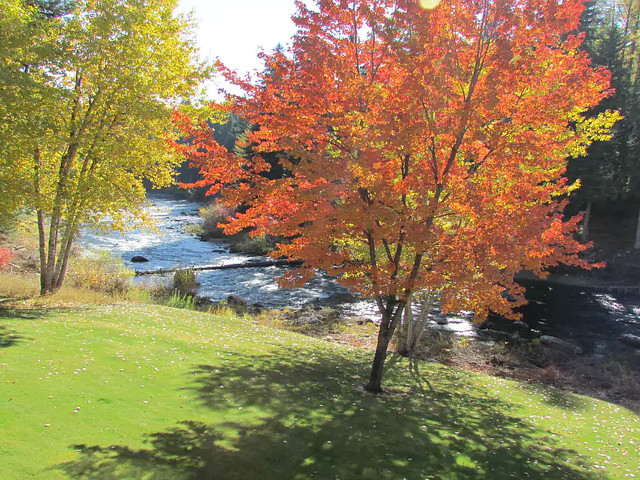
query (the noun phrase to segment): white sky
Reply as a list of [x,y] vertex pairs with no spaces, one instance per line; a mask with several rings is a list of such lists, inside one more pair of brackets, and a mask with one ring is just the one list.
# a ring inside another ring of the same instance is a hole
[[[262,67],[257,57],[260,47],[269,52],[279,43],[286,44],[295,32],[295,27],[290,17],[295,11],[294,0],[180,0],[178,10],[182,12],[193,10],[198,24],[197,40],[202,56],[212,59],[218,57],[226,66],[244,74]],[[215,96],[215,90],[208,93]],[[216,89],[209,86],[210,91]]]

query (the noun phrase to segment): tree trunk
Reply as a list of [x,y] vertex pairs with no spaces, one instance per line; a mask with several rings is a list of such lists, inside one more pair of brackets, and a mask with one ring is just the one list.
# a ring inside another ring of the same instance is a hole
[[37,213],[37,217],[39,240],[40,273],[40,294],[44,296],[47,292],[47,287],[46,280],[47,276],[46,247],[46,242],[45,225],[44,214],[42,210],[38,208]]
[[55,291],[54,278],[56,254],[58,246],[58,241],[59,217],[51,216],[49,227],[49,238],[44,247],[40,248],[45,250],[47,259],[45,264],[45,268],[41,271],[41,275],[43,287],[42,295],[50,294]]
[[591,215],[592,207],[592,200],[588,200],[586,209],[583,220],[581,240],[583,242],[587,242],[589,238],[589,224]]
[[[50,283],[48,283],[49,274],[47,266],[46,231],[45,218],[44,211],[39,207],[36,209],[37,217],[39,248],[40,270],[40,294],[45,296],[48,292]],[[39,203],[41,199],[41,156],[39,146],[36,146],[34,153],[34,190]]]
[[397,353],[406,357],[413,358],[417,350],[428,322],[431,309],[436,296],[431,292],[423,292],[419,295],[414,295],[414,298],[420,298],[420,308],[417,317],[414,317],[411,307],[411,301],[405,307],[405,314],[403,319],[403,323],[400,328],[400,335]]
[[54,289],[57,290],[61,288],[67,271],[68,261],[77,230],[77,224],[74,217],[72,226],[65,233],[65,237],[63,240],[63,246],[60,251],[58,262],[59,268],[56,269]]
[[369,383],[365,386],[365,390],[377,394],[382,393],[382,389],[381,384],[383,376],[384,366],[386,360],[388,347],[394,332],[401,318],[406,302],[401,300],[389,299],[386,308],[380,308],[382,315],[382,321],[379,330],[376,349],[372,366]]
[[391,335],[389,331],[388,325],[381,324],[378,336],[376,350],[372,366],[369,383],[365,387],[366,390],[372,393],[378,394],[382,392],[381,384],[383,376],[384,364],[386,360],[388,346],[391,339]]
[[412,300],[407,301],[407,305],[404,311],[404,316],[403,321],[399,329],[397,352],[403,356],[409,356],[410,352],[410,347],[414,333],[414,321],[412,309]]
[[634,249],[640,249],[640,207],[639,209],[638,216],[638,220],[636,230],[635,240],[634,245]]

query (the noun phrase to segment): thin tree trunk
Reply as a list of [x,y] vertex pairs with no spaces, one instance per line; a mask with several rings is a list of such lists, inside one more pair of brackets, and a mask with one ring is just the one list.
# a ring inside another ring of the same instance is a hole
[[406,357],[413,358],[419,345],[426,327],[435,296],[433,293],[429,292],[422,296],[419,313],[416,318],[411,311],[411,303],[408,301],[405,311],[399,344],[398,353]]
[[592,209],[592,200],[590,199],[587,203],[587,207],[584,215],[582,229],[582,233],[581,238],[582,242],[587,242],[589,238],[589,226]]
[[[36,210],[37,214],[38,235],[39,243],[40,275],[40,291],[41,295],[45,295],[48,290],[47,277],[48,279],[46,249],[46,229],[44,211],[39,206]],[[39,145],[34,150],[34,190],[38,204],[41,200],[41,155]]]
[[403,321],[406,323],[406,335],[403,342],[400,353],[403,355],[409,355],[411,351],[411,346],[413,342],[414,330],[414,321],[412,307],[412,299],[409,300],[405,309]]
[[39,241],[40,272],[40,294],[45,295],[48,291],[46,282],[47,274],[46,249],[46,239],[44,213],[39,207],[37,210],[37,217]]
[[415,327],[412,342],[410,346],[409,357],[413,359],[426,327],[433,304],[435,296],[430,290],[423,299],[417,321]]
[[639,207],[638,220],[636,230],[635,240],[634,245],[634,249],[640,249],[640,209]]
[[61,288],[66,274],[71,249],[77,230],[77,223],[74,219],[74,225],[65,233],[65,237],[63,240],[63,246],[61,249],[58,261],[59,268],[56,273],[55,285],[54,287],[56,290]]
[[49,235],[48,242],[46,246],[46,253],[47,259],[44,271],[44,290],[43,294],[53,293],[54,289],[54,277],[56,254],[58,246],[58,238],[60,218],[60,212],[55,211],[51,216],[49,224]]
[[84,205],[85,201],[77,196],[68,214],[67,225],[64,232],[54,274],[54,289],[60,289],[65,277],[70,253],[73,242],[79,226],[78,216]]

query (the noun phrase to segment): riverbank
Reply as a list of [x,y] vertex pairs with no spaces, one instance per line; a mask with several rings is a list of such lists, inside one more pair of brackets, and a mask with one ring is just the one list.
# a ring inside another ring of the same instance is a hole
[[[436,318],[432,318],[416,356],[420,360],[451,366],[464,370],[515,379],[535,385],[544,385],[622,405],[640,413],[640,351],[617,341],[616,335],[612,336],[611,341],[594,349],[584,348],[579,344],[561,340],[541,343],[539,334],[531,336],[507,323],[505,330],[480,330],[477,325],[473,336],[460,336],[446,325],[439,325]],[[0,274],[1,291],[7,297],[34,298],[35,304],[66,308],[75,306],[83,301],[102,305],[134,298],[146,304],[153,302],[190,309],[203,309],[207,312],[234,312],[255,324],[294,332],[342,346],[362,348],[370,352],[376,350],[377,326],[367,317],[347,314],[331,308],[310,307],[276,310],[243,305],[241,299],[233,298],[233,302],[210,303],[189,301],[165,291],[165,296],[154,299],[153,295],[143,295],[144,291],[133,291],[128,294],[114,296],[106,293],[66,287],[56,297],[37,300],[37,277],[11,276]]]
[[609,279],[593,275],[592,271],[582,270],[573,270],[572,273],[549,273],[546,278],[541,278],[528,271],[521,271],[515,276],[516,281],[532,282],[554,286],[562,286],[571,287],[600,292],[620,293],[634,295],[640,295],[640,284],[635,284],[628,278]]
[[[636,412],[640,412],[640,351],[615,339],[605,348],[590,350],[584,349],[576,344],[553,337],[525,339],[516,329],[490,332],[481,330],[481,337],[462,337],[431,320],[414,357],[419,360],[504,378],[510,378],[533,385],[542,385],[622,405]],[[364,317],[341,315],[334,310],[290,309],[282,312],[270,311],[252,316],[252,322],[295,332],[337,344],[367,349],[373,353],[376,346],[377,326]],[[391,353],[391,358],[403,362],[408,360]]]

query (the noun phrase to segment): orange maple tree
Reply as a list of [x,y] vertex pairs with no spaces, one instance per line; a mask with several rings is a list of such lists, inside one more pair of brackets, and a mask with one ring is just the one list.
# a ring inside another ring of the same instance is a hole
[[[204,175],[200,185],[210,185],[210,193],[220,193],[225,203],[248,207],[225,225],[228,234],[250,227],[256,235],[272,234],[288,238],[271,255],[304,261],[303,266],[284,275],[289,285],[300,285],[321,270],[362,296],[375,299],[381,315],[377,347],[367,391],[380,392],[383,368],[390,340],[413,293],[427,290],[438,293],[444,311],[472,310],[481,319],[489,310],[514,318],[513,307],[523,303],[523,289],[514,282],[514,274],[524,269],[543,276],[545,269],[560,262],[589,267],[577,254],[586,248],[572,237],[580,218],[563,221],[564,199],[573,187],[563,177],[567,155],[580,155],[592,140],[606,136],[607,115],[586,120],[583,114],[608,94],[609,72],[592,66],[587,55],[579,49],[582,39],[576,32],[583,0],[444,0],[433,10],[421,9],[418,0],[318,0],[312,9],[297,1],[298,13],[293,17],[299,30],[288,50],[263,56],[266,68],[254,82],[226,74],[247,93],[232,100],[236,112],[260,127],[247,134],[256,154],[249,159],[230,154],[214,142],[209,126],[176,114],[176,121],[193,142],[177,146]],[[287,155],[281,159],[290,175],[272,181],[266,173],[271,167],[260,154],[278,151]]]

